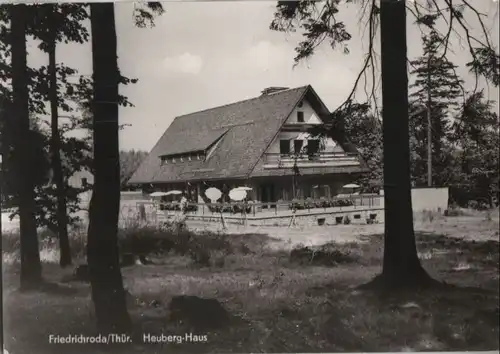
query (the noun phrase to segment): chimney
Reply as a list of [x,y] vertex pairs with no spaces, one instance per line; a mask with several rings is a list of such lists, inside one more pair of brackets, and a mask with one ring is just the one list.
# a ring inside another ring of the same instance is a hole
[[290,87],[268,87],[261,91],[261,96],[269,95],[275,93],[290,89],[288,88]]

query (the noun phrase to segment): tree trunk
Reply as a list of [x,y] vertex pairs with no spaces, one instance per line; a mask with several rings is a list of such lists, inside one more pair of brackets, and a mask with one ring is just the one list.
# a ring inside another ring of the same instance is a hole
[[11,7],[12,65],[13,108],[16,116],[15,129],[15,163],[16,173],[18,177],[17,192],[19,199],[20,229],[21,257],[21,268],[20,281],[22,289],[30,288],[39,285],[42,279],[37,230],[34,214],[34,186],[31,168],[31,145],[26,142],[30,142],[29,97],[28,84],[26,38],[27,20],[27,6],[19,4]]
[[117,50],[114,11],[114,3],[91,3],[92,55],[94,79],[93,115],[94,165],[94,182],[89,214],[90,219],[88,234],[87,255],[95,313],[100,330],[107,332],[118,332],[130,329],[131,322],[126,307],[126,300],[122,277],[119,264],[119,257],[117,240],[120,196],[120,182],[118,124],[118,82]]
[[57,87],[56,64],[56,28],[51,26],[48,41],[49,64],[48,68],[50,85],[49,89],[51,113],[51,139],[50,144],[52,159],[52,166],[54,181],[56,186],[57,206],[56,214],[57,226],[57,233],[59,238],[60,252],[60,266],[65,267],[72,264],[70,246],[69,242],[67,224],[67,209],[65,187],[60,152],[60,134],[58,126],[58,98]]
[[411,194],[409,131],[408,82],[407,71],[406,18],[405,1],[399,0],[381,0],[381,30],[382,91],[383,99],[383,124],[384,170],[385,232],[383,269],[380,279],[387,286],[391,288],[398,287],[410,287],[417,284],[428,277],[418,258],[413,225],[413,216]]

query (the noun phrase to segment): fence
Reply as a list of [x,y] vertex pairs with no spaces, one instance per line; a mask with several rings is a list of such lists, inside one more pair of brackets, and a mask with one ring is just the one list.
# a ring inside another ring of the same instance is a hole
[[[189,216],[216,216],[221,214],[228,215],[240,215],[244,213],[251,217],[261,217],[284,216],[291,213],[295,210],[302,214],[323,212],[330,212],[346,210],[367,209],[373,208],[378,209],[383,208],[383,196],[372,194],[364,194],[362,195],[351,195],[343,197],[312,199],[305,199],[289,201],[281,201],[265,203],[257,202],[203,203],[188,203],[186,213]],[[138,201],[133,205],[123,206],[121,212],[122,218],[126,220],[135,219],[141,219],[141,213],[143,219],[156,223],[170,216],[177,214],[181,212],[179,203],[159,203]]]

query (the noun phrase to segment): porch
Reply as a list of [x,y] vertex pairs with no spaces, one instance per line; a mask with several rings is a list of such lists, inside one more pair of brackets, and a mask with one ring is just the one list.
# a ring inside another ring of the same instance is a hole
[[[210,204],[211,202],[205,195],[205,191],[212,186],[222,191],[222,198],[217,202],[222,203],[230,203],[229,191],[234,188],[244,186],[250,187],[252,189],[247,191],[247,200],[261,205],[260,209],[276,208],[275,204],[289,205],[287,204],[294,200],[312,200],[321,201],[330,200],[334,198],[340,193],[342,186],[352,181],[356,176],[352,174],[343,174],[307,175],[297,176],[288,174],[287,175],[268,177],[258,177],[245,180],[243,179],[223,180],[200,182],[187,182],[181,183],[161,184],[150,186],[149,190],[144,190],[144,192],[149,193],[153,191],[159,191],[166,192],[174,190],[179,190],[185,193],[189,203],[198,204]],[[179,197],[174,195],[162,198],[161,203],[167,203],[175,202]]]
[[252,183],[255,190],[256,197],[255,201],[262,203],[271,203],[290,202],[293,200],[329,200],[335,197],[340,193],[342,186],[350,182],[353,177],[349,175],[341,174],[334,174],[330,175],[310,175],[296,176],[292,175],[268,178],[254,179]]

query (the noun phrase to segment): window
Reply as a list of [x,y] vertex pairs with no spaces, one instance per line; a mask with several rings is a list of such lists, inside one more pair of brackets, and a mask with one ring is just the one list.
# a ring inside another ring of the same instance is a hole
[[294,153],[297,154],[301,153],[302,148],[303,144],[303,140],[294,140]]
[[303,102],[300,102],[298,105],[299,108],[303,107]]
[[81,178],[81,183],[82,187],[86,187],[88,183],[88,182],[87,178]]
[[176,162],[174,157],[172,157],[172,163],[175,163]]
[[304,112],[298,111],[297,114],[297,122],[302,123],[304,122]]
[[181,163],[182,161],[183,163],[183,157],[181,155],[179,159]]
[[290,141],[288,140],[280,140],[280,154],[285,155],[290,154]]
[[319,140],[308,140],[307,151],[309,156],[311,156],[317,154],[319,151]]
[[192,157],[191,159],[191,155],[188,155],[188,160],[191,161]]

